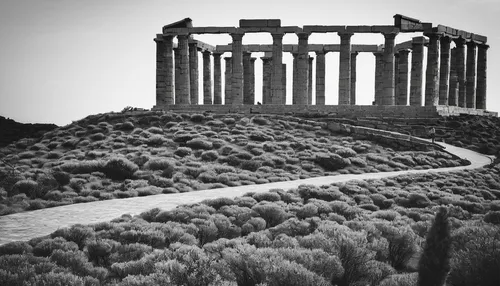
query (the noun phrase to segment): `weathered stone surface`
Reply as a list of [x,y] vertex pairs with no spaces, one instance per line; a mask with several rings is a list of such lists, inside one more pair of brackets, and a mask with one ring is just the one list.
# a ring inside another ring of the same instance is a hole
[[282,54],[283,46],[282,41],[284,34],[282,33],[272,33],[273,43],[272,60],[271,95],[271,104],[281,104],[283,100],[282,72]]
[[214,64],[214,100],[213,104],[222,104],[222,84],[221,63],[221,55],[223,54],[215,52],[214,54],[213,52]]
[[476,101],[476,109],[486,109],[486,105],[487,77],[487,51],[489,47],[488,45],[478,45],[477,62],[477,78]]
[[457,63],[457,55],[456,48],[452,48],[454,49],[451,49],[450,70],[449,89],[448,101],[448,105],[453,106],[457,106],[458,102],[458,84]]
[[281,25],[281,20],[279,19],[242,19],[239,21],[239,25],[241,28],[256,27],[280,27]]
[[178,40],[179,62],[179,81],[175,83],[179,85],[179,94],[176,93],[176,104],[190,104],[190,84],[189,61],[188,39],[188,35],[177,35]]
[[251,96],[252,89],[251,86],[251,53],[245,52],[243,54],[243,62],[244,86],[243,104],[254,104],[253,98]]
[[357,58],[358,52],[352,52],[351,55],[351,82],[350,99],[350,103],[351,105],[355,105],[356,103],[356,85],[357,73],[356,69],[357,63]]
[[231,90],[232,94],[231,104],[236,105],[243,103],[243,77],[242,54],[242,39],[244,34],[231,34],[232,40],[233,38],[232,47],[232,86]]
[[189,60],[190,82],[190,96],[191,104],[198,104],[199,102],[199,88],[198,84],[199,82],[198,59],[198,46],[197,42],[191,42],[191,40],[190,39],[189,46]]
[[439,101],[439,63],[440,45],[440,41],[441,34],[434,33],[428,34],[429,40],[429,44],[427,56],[426,82],[425,97],[425,106],[434,106],[438,105]]
[[394,62],[394,46],[396,34],[392,32],[384,34],[385,41],[384,46],[383,59],[384,63],[383,80],[383,88],[381,94],[381,105],[394,105],[395,101],[395,88],[394,73],[395,69]]
[[440,41],[441,49],[440,59],[439,94],[439,105],[447,105],[449,100],[449,88],[450,72],[451,68],[450,64],[451,60],[450,49],[451,37],[441,37]]
[[308,77],[308,43],[309,33],[297,33],[299,49],[297,59],[297,93],[293,99],[293,104],[309,104],[308,100],[308,91],[307,87]]
[[413,37],[412,48],[411,71],[410,94],[410,106],[422,106],[422,95],[423,73],[423,59],[424,55],[423,51],[425,42],[423,37]]
[[286,104],[287,92],[287,66],[284,62],[282,65],[282,81],[281,79],[282,87],[282,99],[281,104],[285,105]]
[[320,52],[316,52],[316,105],[325,105],[325,72],[326,68],[325,63],[325,52],[321,51]]
[[467,42],[467,55],[466,78],[466,108],[475,108],[476,104],[476,44],[473,42]]
[[308,82],[307,86],[308,94],[308,104],[312,104],[313,90],[313,64],[314,58],[310,56],[309,55],[308,64]]
[[262,57],[263,67],[263,87],[262,96],[262,104],[271,104],[271,94],[272,72],[272,58],[270,57]]
[[374,101],[375,105],[379,105],[381,104],[381,100],[383,85],[383,69],[384,65],[383,58],[383,54],[380,52],[375,52],[377,53],[373,53],[375,57],[375,90]]
[[231,93],[232,85],[232,57],[226,57],[224,58],[225,62],[225,83],[224,104],[231,104],[232,98],[231,100],[232,92]]
[[341,39],[339,61],[339,77],[338,100],[338,105],[349,105],[351,96],[350,92],[351,86],[351,39],[352,33],[339,33],[340,39]]
[[457,61],[456,61],[459,92],[457,105],[460,107],[466,107],[466,81],[465,58],[465,39],[461,38],[454,39],[456,47],[456,55]]
[[399,57],[398,62],[398,69],[397,67],[398,74],[396,84],[397,88],[396,99],[395,105],[407,105],[408,101],[408,60],[409,50],[402,50],[398,52]]
[[209,51],[205,51],[204,53],[203,51],[203,92],[204,90],[203,97],[203,104],[207,105],[211,105],[213,103],[212,98],[212,92],[211,71],[211,54]]

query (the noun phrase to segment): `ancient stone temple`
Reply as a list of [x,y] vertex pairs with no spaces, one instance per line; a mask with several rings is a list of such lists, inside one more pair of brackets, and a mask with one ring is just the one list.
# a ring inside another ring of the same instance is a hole
[[[382,116],[424,117],[429,116],[462,114],[497,115],[486,110],[487,64],[487,37],[441,25],[436,25],[397,14],[392,25],[354,26],[282,26],[279,19],[241,19],[238,27],[193,27],[192,20],[188,18],[163,27],[162,32],[154,39],[157,45],[156,90],[156,104],[154,109],[191,111],[280,113],[313,112],[350,116],[355,114]],[[375,84],[372,105],[356,105],[356,76],[357,56],[360,52],[373,54]],[[338,105],[325,105],[325,100],[329,95],[325,93],[325,57],[326,53],[339,53]],[[378,33],[384,35],[384,44],[351,45],[351,37],[357,33]],[[233,42],[226,45],[210,45],[194,38],[200,34],[229,34]],[[340,44],[309,44],[308,39],[312,33],[331,33],[340,38]],[[255,97],[255,60],[262,60],[263,72],[262,101],[257,104]],[[269,33],[272,37],[272,44],[242,44],[244,36],[250,33]],[[417,35],[409,41],[397,43],[397,36],[402,33],[412,33]],[[297,44],[283,44],[284,34],[296,34]],[[283,64],[283,53],[292,53],[294,64]],[[198,51],[202,54],[202,77],[198,74]],[[286,68],[293,68],[293,79],[286,79]],[[200,80],[203,87],[202,103],[198,101]],[[315,92],[313,95],[313,64],[315,60]],[[292,91],[287,91],[287,80],[292,80]],[[257,52],[265,55],[259,58],[251,56]],[[222,82],[222,66],[225,67],[223,87]],[[286,104],[287,96],[292,104]]]

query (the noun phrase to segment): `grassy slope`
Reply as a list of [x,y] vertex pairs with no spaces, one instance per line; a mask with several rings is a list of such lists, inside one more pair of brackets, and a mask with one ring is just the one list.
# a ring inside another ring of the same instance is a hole
[[397,151],[366,141],[356,141],[351,138],[332,134],[324,128],[324,124],[290,117],[274,116],[265,118],[236,115],[221,116],[183,115],[168,113],[143,112],[138,114],[106,114],[91,116],[47,133],[37,142],[18,141],[0,150],[4,165],[0,163],[0,215],[22,211],[75,203],[164,193],[181,192],[247,184],[255,184],[344,173],[358,173],[457,166],[461,163],[445,153],[434,151],[425,152]]

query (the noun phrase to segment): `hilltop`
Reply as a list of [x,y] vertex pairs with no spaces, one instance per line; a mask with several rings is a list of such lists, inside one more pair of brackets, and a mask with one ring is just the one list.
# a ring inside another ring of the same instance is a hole
[[20,123],[15,121],[11,119],[0,116],[0,148],[6,146],[12,142],[16,141],[23,138],[37,138],[41,136],[46,132],[50,131],[58,127],[57,125],[53,124],[42,124]]

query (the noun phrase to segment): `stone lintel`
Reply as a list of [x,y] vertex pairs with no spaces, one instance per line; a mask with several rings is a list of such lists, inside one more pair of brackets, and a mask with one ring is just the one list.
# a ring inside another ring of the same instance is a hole
[[351,49],[353,53],[356,52],[377,52],[378,50],[378,46],[376,45],[352,45],[352,49]]
[[391,26],[383,25],[385,26],[379,25],[381,26],[372,26],[371,34],[372,33],[382,33],[386,34],[391,33],[399,33],[400,31],[399,27]]
[[216,47],[213,46],[202,41],[194,39],[189,39],[188,43],[190,44],[194,43],[198,44],[197,45],[198,50],[204,52],[204,51],[208,51],[212,52],[215,51]]
[[242,28],[267,27],[280,27],[281,25],[281,20],[279,19],[240,19],[239,22],[239,26]]
[[346,26],[345,28],[346,32],[351,33],[371,33],[372,31],[372,26]]
[[328,25],[323,26],[319,25],[305,25],[307,26],[303,26],[303,32],[308,33],[316,33],[341,32],[345,32],[346,30],[345,26],[341,26],[337,25],[334,26]]
[[177,28],[191,28],[192,26],[192,19],[188,18],[185,18],[181,20],[164,26],[163,27],[162,29],[163,33],[166,29]]
[[238,33],[243,33],[244,31],[242,29],[234,27],[196,27],[192,28],[172,28],[166,29],[164,30],[164,34],[174,34],[172,35],[181,34],[223,34]]
[[300,27],[296,26],[284,26],[282,27],[281,28],[282,32],[285,33],[297,33],[302,32],[302,29]]
[[465,31],[453,28],[443,25],[439,25],[435,28],[437,32],[439,32],[444,33],[449,36],[452,37],[461,37],[465,39],[475,41],[475,42],[486,43],[487,39],[487,37],[477,34],[472,33]]
[[[340,44],[331,44],[327,45],[319,44],[312,44],[308,46],[308,52],[340,52]],[[242,52],[272,52],[272,45],[257,45],[242,45]],[[376,52],[382,50],[379,46],[375,45],[351,45],[352,52]],[[211,52],[219,52],[217,53],[232,52],[232,45],[217,45],[214,50],[211,50]],[[283,44],[283,52],[298,53],[298,44]]]
[[427,44],[428,42],[428,41],[425,37],[421,36],[417,37],[413,37],[412,39],[412,43],[417,44]]

